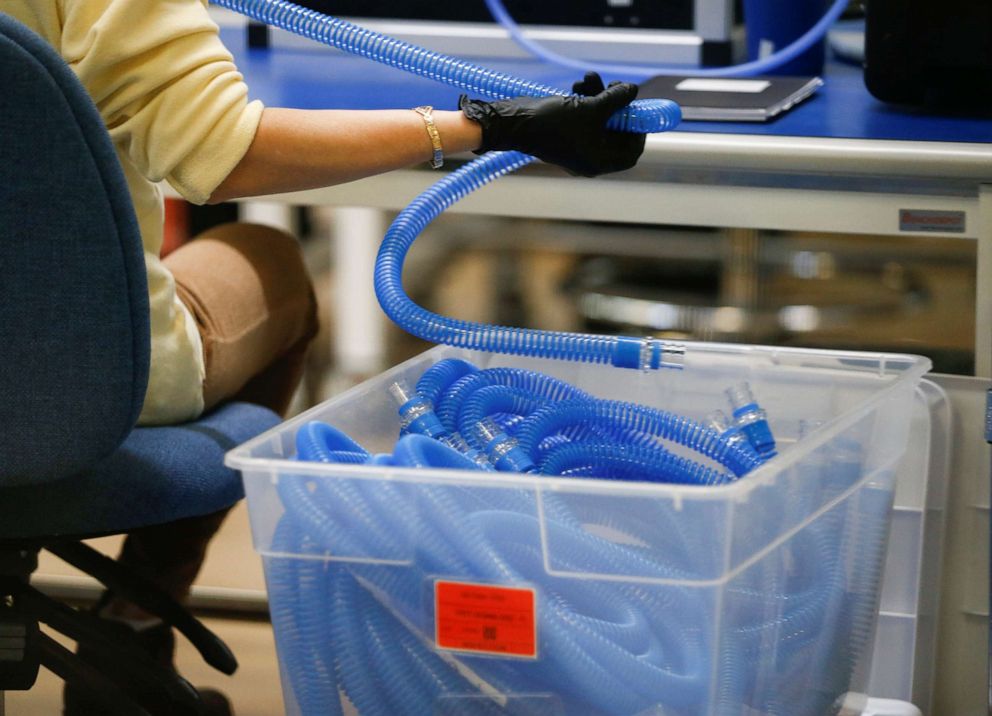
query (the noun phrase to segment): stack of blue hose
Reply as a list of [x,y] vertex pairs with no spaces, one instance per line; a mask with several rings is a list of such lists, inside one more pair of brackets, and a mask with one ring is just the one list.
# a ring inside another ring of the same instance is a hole
[[[732,482],[775,455],[775,444],[765,414],[749,396],[746,410],[735,409],[736,424],[728,425],[722,410],[711,413],[711,426],[659,409],[621,401],[602,400],[551,376],[518,368],[493,368],[482,370],[462,359],[440,360],[422,375],[415,393],[401,380],[389,387],[399,406],[400,438],[393,455],[373,455],[331,426],[317,422],[305,425],[296,436],[299,460],[516,472],[569,477],[581,477],[718,486]],[[664,440],[696,453],[708,461],[686,458],[664,447]],[[745,383],[727,393],[749,392]]]
[[[314,558],[270,558],[267,566],[276,636],[293,695],[302,714],[339,713],[341,695],[363,714],[571,714],[606,715],[740,713],[745,705],[758,713],[821,714],[847,685],[858,643],[868,637],[855,616],[873,605],[851,595],[838,545],[844,542],[845,511],[829,512],[791,540],[786,558],[797,565],[787,574],[778,560],[744,572],[721,608],[712,602],[714,590],[695,588],[702,566],[721,559],[709,552],[711,525],[679,511],[666,499],[611,502],[611,497],[488,485],[482,474],[470,484],[281,476],[277,488],[285,508],[274,538],[273,552]],[[297,435],[298,459],[330,463],[504,472],[615,480],[649,480],[705,486],[731,483],[766,459],[737,428],[720,432],[699,422],[635,404],[601,400],[550,376],[515,368],[479,369],[467,361],[449,358],[427,369],[413,391],[400,382],[393,385],[399,438],[392,453],[374,455],[329,424],[309,423]],[[536,589],[538,658],[497,658],[436,649],[431,586],[438,577],[501,585],[529,585]],[[786,501],[822,501],[832,482],[838,494],[861,474],[860,454],[853,448],[846,463],[810,477],[809,494],[781,495],[783,513],[792,508]],[[770,690],[757,679],[769,671],[769,657],[778,663],[780,683]],[[736,628],[719,630],[714,621],[719,611],[736,611]],[[813,673],[823,689],[809,689],[804,676]],[[862,575],[879,554],[864,554]],[[754,426],[750,409],[736,422]],[[697,450],[695,460],[675,453]],[[614,531],[606,536],[589,525]]]

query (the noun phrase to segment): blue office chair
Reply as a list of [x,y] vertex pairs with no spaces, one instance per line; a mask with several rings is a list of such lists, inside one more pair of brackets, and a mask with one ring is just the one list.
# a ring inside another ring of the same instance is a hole
[[[157,614],[191,639],[209,663],[230,674],[237,664],[225,645],[164,594],[81,543],[80,539],[216,512],[235,503],[243,494],[238,475],[221,464],[225,451],[279,422],[276,414],[255,405],[229,404],[193,423],[173,427],[135,428],[147,383],[149,364],[149,311],[141,240],[123,174],[100,116],[74,74],[48,45],[22,25],[0,13],[0,714],[4,690],[23,690],[33,686],[40,663],[65,679],[125,705],[119,713],[157,713],[153,707],[129,701],[124,692],[151,686],[169,696],[169,714],[198,714],[203,709],[196,691],[170,671],[157,665],[131,640],[113,635],[102,621],[50,599],[28,583],[40,549],[47,549],[101,580],[108,588]],[[105,656],[114,668],[99,672],[38,630],[40,621]]]

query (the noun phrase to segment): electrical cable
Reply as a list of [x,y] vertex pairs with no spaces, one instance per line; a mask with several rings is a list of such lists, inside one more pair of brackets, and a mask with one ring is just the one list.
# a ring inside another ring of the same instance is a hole
[[538,58],[559,66],[584,72],[595,72],[639,80],[645,80],[658,75],[690,75],[700,77],[742,77],[771,72],[794,59],[823,39],[832,25],[839,19],[849,4],[849,0],[835,0],[821,19],[802,35],[784,47],[764,58],[726,67],[673,67],[616,63],[588,62],[564,56],[527,37],[521,28],[507,11],[501,0],[485,0],[486,5],[494,19],[505,28],[514,42]]

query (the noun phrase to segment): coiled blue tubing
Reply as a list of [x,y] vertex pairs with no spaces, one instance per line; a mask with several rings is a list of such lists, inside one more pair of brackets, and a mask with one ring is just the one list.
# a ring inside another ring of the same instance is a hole
[[[416,565],[394,568],[360,564],[324,565],[318,560],[273,560],[273,604],[280,604],[276,633],[293,635],[283,656],[295,698],[304,714],[327,713],[326,697],[340,688],[363,714],[434,714],[439,699],[478,694],[478,688],[428,645],[432,615],[423,613],[423,588],[433,575],[455,574],[468,581],[541,585],[538,614],[541,654],[539,661],[497,660],[461,655],[457,659],[501,694],[555,693],[566,713],[634,715],[660,705],[669,713],[689,714],[706,702],[709,680],[707,656],[713,643],[707,601],[688,589],[557,578],[547,574],[540,550],[540,529],[531,495],[526,492],[420,485],[411,491],[380,481],[320,480],[310,486],[301,480],[281,479],[278,487],[286,510],[272,548],[279,554],[402,554],[404,546],[417,545]],[[825,519],[797,537],[791,554],[806,568],[786,584],[765,585],[735,597],[738,604],[753,600],[752,621],[724,636],[719,701],[729,713],[750,699],[762,650],[775,635],[789,635],[776,657],[793,671],[813,664],[829,672],[837,654],[821,648],[819,636],[836,622],[845,589],[842,563],[835,547],[845,523]],[[596,522],[595,515],[548,518],[545,525],[559,569],[681,578],[689,574],[658,554],[660,541],[667,537],[673,554],[685,553],[684,564],[693,563],[695,535],[685,535],[674,515],[657,513],[656,519],[619,525],[632,539],[653,545],[651,551],[606,540],[584,531],[583,522]],[[418,434],[400,439],[393,458],[396,465],[475,469],[475,464],[443,445]],[[501,712],[495,701],[466,699],[464,713],[532,713],[523,707]],[[351,453],[350,446],[332,441],[323,454]],[[281,533],[295,529],[295,542]],[[556,512],[568,511],[568,505],[558,504]],[[304,436],[300,457],[307,458]]]
[[[309,662],[287,663],[294,694],[304,714],[323,713],[320,701],[330,690],[314,674],[324,680],[336,666],[334,685],[343,688],[362,714],[433,714],[439,695],[475,694],[478,690],[417,637],[407,635],[411,623],[420,634],[430,634],[429,616],[420,613],[424,577],[433,574],[468,574],[480,581],[508,584],[532,583],[539,578],[545,589],[537,607],[542,659],[515,663],[476,657],[458,657],[489,684],[505,694],[556,692],[569,703],[567,713],[636,713],[649,704],[663,702],[684,707],[702,698],[707,675],[697,626],[704,623],[702,607],[687,595],[680,601],[637,587],[556,579],[549,583],[539,551],[539,527],[532,498],[524,491],[494,491],[493,496],[451,487],[423,486],[407,495],[396,485],[319,482],[312,490],[300,481],[283,479],[278,486],[287,512],[282,521],[313,541],[309,544],[286,542],[273,546],[277,552],[395,553],[405,545],[416,544],[421,557],[416,569],[387,569],[355,564],[334,571],[338,582],[353,580],[348,604],[334,603],[334,620],[344,623],[327,627],[349,634],[348,638],[327,639],[333,631],[309,631],[304,636],[332,650],[315,670]],[[611,568],[667,576],[681,575],[660,562],[652,564],[642,551],[603,541],[583,531],[578,520],[547,522],[551,538],[561,549],[561,569],[588,569],[590,555],[599,569]],[[276,594],[293,590],[299,617],[283,608],[277,630],[300,635],[300,622],[313,611],[301,603],[308,600],[328,605],[329,585],[308,583],[290,566],[274,565]],[[475,464],[438,442],[419,435],[407,435],[396,444],[394,465],[477,469]],[[388,638],[374,637],[359,623],[373,617]],[[350,453],[341,442],[330,441],[315,454]],[[300,458],[305,459],[314,434],[305,429],[299,442]],[[365,683],[375,676],[375,689],[348,680],[350,670],[362,671]],[[465,709],[486,707],[499,714],[493,702],[469,700]],[[405,688],[391,696],[389,691],[405,673]],[[288,653],[290,659],[308,651],[296,643]],[[430,678],[409,678],[427,668]],[[301,702],[314,693],[311,705]]]
[[[417,383],[418,396],[429,401],[442,425],[451,433],[459,430],[473,448],[485,449],[472,428],[485,418],[499,417],[509,437],[514,438],[536,464],[547,459],[546,453],[565,442],[572,445],[585,444],[597,446],[588,455],[604,458],[603,472],[596,473],[596,463],[586,464],[587,474],[612,477],[605,463],[641,466],[640,480],[704,484],[724,484],[762,464],[764,460],[745,444],[729,442],[715,431],[694,420],[663,410],[626,402],[601,400],[549,375],[517,368],[478,369],[468,362],[459,359],[440,361],[426,370]],[[323,462],[358,462],[364,450],[348,438],[332,439],[334,428],[315,422],[300,429],[297,438],[301,455]],[[659,441],[675,442],[716,462],[730,472],[722,472],[670,454]],[[418,466],[413,454],[402,456],[399,451],[391,457],[395,465]],[[444,445],[437,443],[436,460],[450,453],[464,461],[465,457],[452,450],[439,451]],[[567,460],[571,470],[579,469],[574,449]],[[338,446],[332,452],[323,446],[330,442]],[[550,465],[563,459],[562,452]],[[436,465],[429,457],[423,464]],[[554,470],[545,474],[562,474]]]
[[[276,554],[403,555],[416,544],[416,565],[394,568],[355,563],[315,569],[309,560],[273,559],[270,568],[277,633],[290,634],[281,650],[294,697],[304,714],[326,713],[328,696],[342,690],[362,714],[432,714],[443,701],[443,713],[558,714],[555,704],[539,699],[504,707],[494,700],[479,697],[479,687],[430,647],[433,615],[424,613],[423,586],[436,574],[499,584],[541,584],[537,621],[542,653],[537,662],[458,655],[458,660],[500,694],[554,694],[564,713],[633,715],[659,705],[672,714],[694,714],[708,699],[712,637],[707,601],[689,589],[558,578],[546,572],[534,494],[529,490],[469,490],[460,487],[353,480],[303,480],[283,477],[277,486],[286,510],[272,544]],[[523,445],[540,445],[544,464],[554,463],[572,474],[642,479],[667,460],[665,451],[649,450],[644,434],[658,433],[665,412],[595,398],[551,376],[514,368],[479,369],[466,360],[441,360],[422,374],[416,388],[450,424],[457,412],[449,403],[471,406],[497,388],[532,396],[508,431]],[[776,635],[789,635],[777,658],[796,669],[815,666],[829,672],[836,653],[818,646],[818,637],[833,622],[843,604],[844,575],[835,547],[845,523],[825,519],[795,538],[793,557],[808,567],[785,583],[740,592],[738,601],[754,601],[752,621],[726,634],[719,653],[721,668],[715,708],[731,713],[758,698],[750,693],[763,647]],[[660,505],[646,505],[647,514],[623,516],[546,494],[541,497],[547,541],[554,545],[556,570],[686,579],[705,552],[703,525],[692,526]],[[309,423],[296,434],[299,460],[354,463],[374,457],[342,432],[322,423]],[[439,442],[413,433],[398,440],[390,465],[477,470],[477,464]],[[711,484],[735,478],[684,458],[682,463],[665,465],[670,480]],[[665,435],[701,445],[711,457],[720,455],[720,436],[697,423]],[[606,525],[631,537],[627,544],[589,534],[587,523]],[[609,425],[607,416],[625,415],[634,418],[634,427]],[[620,436],[627,444],[591,442],[604,435]],[[577,415],[584,424],[596,423],[599,431],[574,429]],[[565,417],[548,419],[556,405]]]
[[[492,70],[387,36],[284,0],[213,0],[214,4],[237,12],[253,19],[300,35],[347,52],[492,99],[503,99],[519,96],[565,96],[571,93],[543,84],[518,78]],[[635,133],[652,133],[666,131],[676,126],[682,117],[678,105],[668,100],[651,99],[636,101],[613,116],[608,123],[610,129]]]

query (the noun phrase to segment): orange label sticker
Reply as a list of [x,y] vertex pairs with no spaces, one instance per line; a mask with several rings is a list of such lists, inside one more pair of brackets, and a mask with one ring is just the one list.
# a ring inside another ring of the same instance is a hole
[[438,648],[457,651],[465,651],[497,655],[537,658],[537,648],[535,609],[536,599],[534,589],[505,587],[485,584],[438,580],[435,584],[435,640]]

